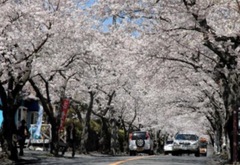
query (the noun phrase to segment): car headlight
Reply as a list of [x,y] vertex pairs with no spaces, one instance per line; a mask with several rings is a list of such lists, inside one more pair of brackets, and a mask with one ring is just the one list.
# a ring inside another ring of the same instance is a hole
[[191,144],[193,145],[198,145],[198,142],[194,142],[194,143]]

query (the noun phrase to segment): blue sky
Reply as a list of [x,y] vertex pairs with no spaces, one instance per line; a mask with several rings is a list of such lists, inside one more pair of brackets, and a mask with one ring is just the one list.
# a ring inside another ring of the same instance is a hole
[[87,2],[87,6],[88,4],[89,6],[93,4],[96,0],[90,0]]
[[[113,25],[114,21],[113,23],[113,17],[111,16],[109,17],[106,18],[106,17],[101,20],[102,22],[102,31],[106,33],[109,32],[109,26]],[[121,24],[123,19],[127,19],[129,22],[130,23],[134,23],[140,26],[141,26],[141,25],[143,21],[143,19],[141,18],[135,20],[131,20],[130,18],[122,18],[118,17],[116,20],[117,25],[118,24]],[[91,7],[93,4],[99,2],[96,0],[88,0],[86,4],[87,7]],[[136,37],[138,37],[140,35],[138,31],[134,30],[136,31],[132,31],[132,35]],[[122,16],[124,17],[124,12],[119,14],[123,14]]]

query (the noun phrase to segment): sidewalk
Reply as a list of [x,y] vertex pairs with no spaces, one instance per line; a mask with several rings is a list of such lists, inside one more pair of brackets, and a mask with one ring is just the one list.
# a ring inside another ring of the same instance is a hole
[[218,154],[214,153],[214,149],[211,145],[211,147],[208,147],[208,150],[209,156],[211,159],[208,163],[208,165],[231,165],[227,163],[229,162],[228,161],[226,155],[220,154]]
[[[20,161],[13,164],[16,164],[14,165],[28,164],[32,164],[41,163],[41,160],[48,159],[52,159],[53,162],[55,158],[56,159],[61,158],[65,159],[65,158],[70,160],[71,158],[72,160],[72,152],[70,151],[65,152],[64,156],[59,155],[58,157],[53,156],[50,152],[50,151],[35,150],[31,150],[27,148],[25,148],[24,151],[24,156],[20,156]],[[110,155],[108,155],[102,154],[98,152],[92,152],[86,155],[84,154],[80,154],[76,153],[74,157],[74,158],[89,157],[106,157]],[[3,164],[6,165],[10,165],[8,164]]]
[[[4,158],[0,159],[0,164],[3,165],[15,165],[28,164],[32,164],[41,163],[42,160],[47,159],[56,159],[56,157],[52,155],[49,151],[33,150],[31,150],[27,148],[24,149],[24,154],[23,156],[19,156],[19,161],[17,162],[12,161]],[[73,153],[69,152],[67,152],[63,155],[65,156],[60,156],[57,158],[72,158],[71,155]],[[80,155],[78,154],[76,154],[75,157],[80,157]]]

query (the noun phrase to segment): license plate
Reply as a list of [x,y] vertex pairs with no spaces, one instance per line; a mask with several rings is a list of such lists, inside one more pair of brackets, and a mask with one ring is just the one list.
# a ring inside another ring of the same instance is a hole
[[137,148],[137,151],[143,151],[145,149],[143,148]]
[[187,147],[185,146],[181,148],[184,150],[187,150]]

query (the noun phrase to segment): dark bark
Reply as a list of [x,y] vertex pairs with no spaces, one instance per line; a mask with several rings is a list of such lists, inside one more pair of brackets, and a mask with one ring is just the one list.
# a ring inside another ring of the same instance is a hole
[[230,160],[233,161],[233,139],[232,141],[233,137],[233,131],[232,122],[233,122],[232,118],[233,120],[232,116],[230,116],[228,121],[227,121],[226,125],[225,129],[226,127],[226,131],[230,140],[230,153],[231,157]]
[[96,103],[99,104],[99,109],[100,113],[96,113],[93,111],[92,113],[100,118],[101,120],[102,125],[101,126],[101,131],[99,139],[99,150],[104,153],[109,153],[111,149],[111,136],[110,129],[112,129],[110,124],[109,121],[108,117],[105,117],[108,112],[111,113],[111,104],[116,93],[117,92],[113,91],[110,93],[108,93],[98,87],[97,88],[98,90],[102,92],[108,96],[108,99],[107,104],[105,109],[101,109],[101,105],[100,101],[96,99]]
[[91,91],[89,93],[90,95],[90,99],[89,104],[85,118],[83,125],[83,128],[82,137],[80,151],[82,153],[86,153],[84,154],[88,153],[88,149],[87,147],[90,128],[90,123],[92,111],[93,104],[94,98],[95,93]]
[[110,142],[111,148],[110,152],[112,155],[116,155],[120,150],[119,141],[118,130],[119,132],[118,124],[117,120],[116,120],[113,115],[111,119],[110,118],[111,133],[111,138]]
[[[18,160],[18,152],[16,143],[17,129],[15,122],[15,115],[17,111],[17,108],[20,106],[19,101],[19,95],[28,78],[30,74],[30,70],[27,70],[23,76],[18,80],[20,81],[16,83],[13,78],[10,78],[9,77],[7,89],[4,88],[2,83],[0,81],[0,95],[2,103],[1,110],[2,108],[3,114],[3,120],[4,118],[3,125],[3,133],[4,141],[6,141],[8,145],[8,150],[4,152],[6,152],[11,160]],[[11,77],[11,73],[10,72],[10,77]]]
[[128,138],[129,133],[126,127],[125,122],[122,118],[122,116],[120,119],[121,125],[120,129],[123,129],[124,130],[124,134],[123,145],[124,152],[127,152],[128,146],[127,148],[128,144],[128,140],[129,136]]
[[108,153],[110,152],[111,140],[111,135],[109,129],[110,128],[109,124],[109,120],[103,117],[101,117],[102,125],[100,137],[100,143],[99,141],[101,148],[101,152],[104,153]]

